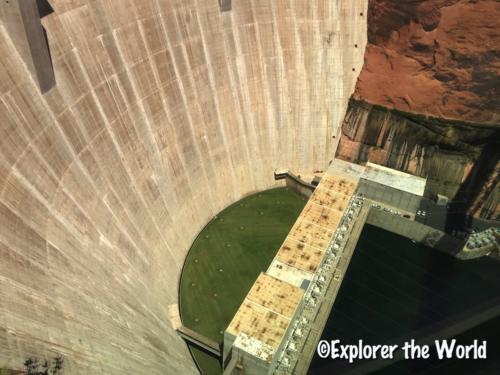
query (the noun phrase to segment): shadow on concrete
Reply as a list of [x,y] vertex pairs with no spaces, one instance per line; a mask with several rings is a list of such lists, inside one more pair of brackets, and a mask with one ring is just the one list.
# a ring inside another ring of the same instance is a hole
[[54,11],[48,0],[36,0],[37,5],[40,17],[40,18],[44,18],[45,16],[49,15],[54,12]]
[[494,172],[495,167],[499,160],[500,156],[500,142],[496,140],[485,145],[482,150],[470,173],[462,184],[449,206],[446,224],[446,230],[448,233],[453,229],[462,231],[471,226],[472,222],[472,218],[466,213],[471,208],[473,203],[480,193],[488,176]]

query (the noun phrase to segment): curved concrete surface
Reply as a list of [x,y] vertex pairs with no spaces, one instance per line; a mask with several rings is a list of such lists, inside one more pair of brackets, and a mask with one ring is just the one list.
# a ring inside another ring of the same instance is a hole
[[273,170],[311,171],[325,168],[334,155],[340,125],[362,64],[366,37],[366,0],[232,0],[232,11],[220,13],[218,0],[49,0],[55,12],[44,18],[57,85],[42,96],[4,25],[0,25],[0,366],[20,368],[26,356],[51,356],[57,352],[65,357],[65,373],[190,374],[196,371],[185,345],[169,324],[167,307],[177,302],[177,286],[183,260],[195,235],[213,215],[244,195],[274,185]]

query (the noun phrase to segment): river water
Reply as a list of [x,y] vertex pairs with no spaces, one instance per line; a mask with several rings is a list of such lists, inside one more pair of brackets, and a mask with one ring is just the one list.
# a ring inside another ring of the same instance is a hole
[[467,319],[478,325],[457,335],[457,343],[470,344],[476,339],[487,341],[488,360],[438,360],[435,349],[431,347],[429,359],[393,361],[382,363],[356,361],[351,365],[345,360],[322,359],[316,354],[309,369],[309,374],[372,373],[376,370],[381,374],[412,374],[416,373],[435,374],[451,373],[456,374],[491,374],[500,373],[500,320],[499,316],[484,323],[479,322],[479,312],[497,304],[500,297],[500,262],[487,258],[461,261],[389,232],[367,225],[364,229],[322,336],[323,340],[339,340],[344,344],[356,344],[360,338],[366,344],[381,344],[390,343],[402,346],[405,341],[412,338],[418,339],[430,334],[436,334],[438,338],[444,338],[444,328],[451,326],[461,327]]

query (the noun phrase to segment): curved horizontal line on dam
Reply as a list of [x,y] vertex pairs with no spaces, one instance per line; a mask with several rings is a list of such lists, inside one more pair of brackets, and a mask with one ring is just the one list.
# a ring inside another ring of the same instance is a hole
[[57,352],[65,358],[65,371],[72,374],[103,373],[193,374],[197,372],[182,339],[176,334],[169,318],[170,307],[177,304],[177,291],[182,264],[195,235],[220,210],[249,193],[275,186],[273,171],[285,169],[308,172],[325,169],[335,153],[344,114],[362,64],[366,37],[367,1],[232,1],[230,11],[221,12],[218,0],[133,0],[125,1],[83,0],[52,0],[53,12],[40,19],[46,34],[55,84],[38,82],[39,59],[29,32],[36,32],[35,24],[9,21],[27,16],[18,9],[18,1],[0,3],[0,224],[0,365],[20,370],[25,357],[51,357]]

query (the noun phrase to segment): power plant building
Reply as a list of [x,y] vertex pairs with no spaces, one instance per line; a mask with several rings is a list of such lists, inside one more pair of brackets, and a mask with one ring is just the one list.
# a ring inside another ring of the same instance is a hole
[[357,191],[368,198],[405,211],[413,213],[419,209],[425,191],[426,179],[376,164],[368,162],[365,167],[361,175]]
[[306,348],[316,346],[314,339],[308,339],[308,332],[315,323],[320,326],[325,316],[319,313],[321,306],[333,303],[361,230],[370,215],[371,209],[400,216],[400,211],[415,213],[419,206],[425,190],[427,180],[371,163],[361,166],[336,159],[324,175],[276,255],[266,273],[261,274],[253,286],[224,334],[223,366],[225,375],[243,372],[250,375],[303,373],[297,367],[310,360]]

